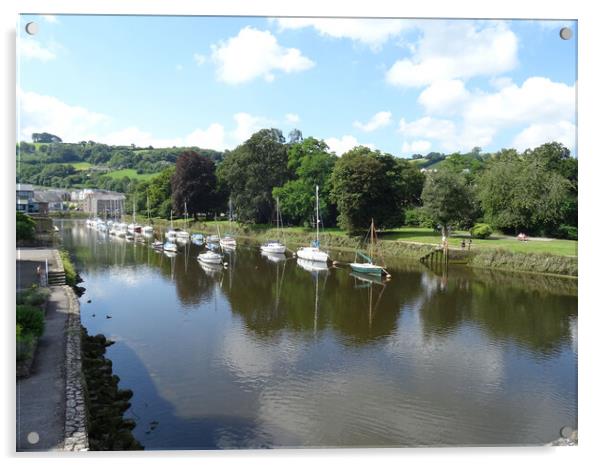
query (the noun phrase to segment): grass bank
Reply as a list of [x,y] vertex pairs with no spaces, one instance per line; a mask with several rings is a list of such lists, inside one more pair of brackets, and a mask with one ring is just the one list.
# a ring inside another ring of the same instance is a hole
[[[572,276],[577,276],[578,265],[577,252],[577,241],[542,238],[535,238],[525,242],[519,241],[512,237],[498,235],[487,239],[472,238],[471,251],[467,258],[469,266],[514,271],[520,271]],[[414,259],[418,259],[439,246],[441,239],[439,233],[426,228],[404,227],[379,232],[380,247],[385,257]],[[189,221],[186,226],[184,220],[178,219],[173,222],[175,228],[186,228],[192,231],[207,234],[216,234],[218,226],[222,234],[229,232],[239,237],[261,242],[278,237],[276,230],[268,225],[247,225],[234,222],[230,225],[225,221]],[[356,250],[362,241],[363,237],[351,237],[338,228],[326,228],[320,234],[322,246],[327,249],[351,252]],[[286,243],[291,249],[308,244],[315,238],[315,231],[302,227],[286,227],[283,232]],[[469,232],[456,231],[449,240],[450,247],[461,250],[461,242],[470,238]],[[162,231],[170,227],[169,220],[154,218],[152,223]]]

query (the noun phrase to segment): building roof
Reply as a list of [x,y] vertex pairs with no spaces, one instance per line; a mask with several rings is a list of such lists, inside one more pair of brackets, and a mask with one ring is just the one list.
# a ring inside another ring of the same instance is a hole
[[54,203],[63,202],[62,192],[57,191],[34,191],[34,200],[37,202],[43,202]]
[[17,183],[16,188],[17,191],[34,191],[34,189],[33,185],[29,184],[23,184]]

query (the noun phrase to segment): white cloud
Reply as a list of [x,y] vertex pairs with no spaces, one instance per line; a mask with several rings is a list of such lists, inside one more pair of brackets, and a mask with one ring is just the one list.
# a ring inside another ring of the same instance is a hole
[[432,145],[430,141],[424,140],[417,140],[410,142],[404,142],[402,146],[402,153],[407,154],[415,154],[417,153],[422,154],[426,154],[431,149]]
[[63,140],[76,142],[90,139],[110,120],[107,116],[100,113],[94,112],[79,106],[73,106],[65,103],[54,97],[41,95],[34,92],[23,91],[18,88],[17,95],[19,133],[19,138],[23,140],[30,140],[32,132],[48,132],[60,136]]
[[234,146],[244,142],[254,133],[260,129],[265,127],[272,126],[272,122],[264,117],[251,115],[250,113],[240,112],[233,115],[236,125],[235,129],[229,134]]
[[300,118],[298,114],[291,113],[287,113],[285,116],[285,119],[287,123],[292,124],[296,124],[300,122]]
[[277,18],[276,21],[280,30],[289,29],[299,29],[309,27],[313,27],[320,35],[336,38],[346,38],[367,45],[374,50],[378,50],[386,42],[391,38],[397,36],[403,31],[412,27],[412,22],[407,20],[393,19],[367,19],[345,18]]
[[207,129],[197,129],[187,136],[185,141],[187,146],[196,146],[200,148],[208,148],[221,151],[227,148],[227,145],[225,139],[225,129],[220,123],[211,123]]
[[206,61],[206,57],[204,55],[196,53],[193,54],[193,59],[198,66],[199,66],[203,65]]
[[353,124],[353,126],[365,132],[371,132],[388,125],[391,123],[391,118],[392,114],[388,111],[382,111],[375,113],[367,123],[362,123],[356,120]]
[[18,55],[26,59],[33,59],[45,62],[52,60],[56,58],[56,53],[50,48],[46,48],[40,44],[40,42],[35,39],[28,37],[21,37],[18,42]]
[[360,144],[356,138],[350,135],[345,135],[340,139],[335,137],[327,138],[325,141],[331,151],[335,152],[339,156],[352,149],[357,146],[365,146],[374,149],[374,144]]
[[464,79],[483,75],[490,76],[505,72],[514,68],[518,62],[517,56],[518,40],[515,34],[502,22],[480,22],[455,20],[442,22],[420,22],[422,35],[411,57],[396,61],[386,73],[386,80],[392,85],[411,87],[425,86],[440,80]]
[[314,66],[314,62],[303,55],[299,49],[293,48],[286,48],[277,43],[277,39],[268,31],[261,31],[248,26],[239,31],[238,35],[220,43],[212,45],[212,59],[217,65],[217,79],[229,84],[240,84],[261,77],[270,82],[274,80],[276,71],[290,73],[304,71]]
[[176,66],[176,70],[178,71],[182,71],[183,70],[183,66],[181,64],[177,64]]
[[455,113],[464,102],[471,96],[464,86],[463,82],[459,80],[449,80],[447,81],[437,81],[433,83],[428,87],[419,95],[418,100],[428,114],[446,114]]
[[156,138],[150,133],[133,126],[132,126],[100,136],[94,139],[100,142],[113,145],[127,145],[134,144],[139,147],[146,147],[150,146],[155,147],[165,147],[182,146],[182,138],[176,138],[166,139]]
[[513,146],[518,150],[523,151],[529,148],[534,148],[540,145],[551,141],[560,142],[572,151],[575,147],[576,135],[576,126],[569,121],[564,120],[556,123],[540,124],[532,124],[518,134],[513,141]]
[[59,22],[57,17],[54,15],[41,15],[44,20],[45,21],[49,23],[57,23]]
[[535,144],[553,141],[563,142],[569,149],[574,147],[575,86],[554,82],[547,78],[530,77],[520,86],[506,80],[498,83],[502,88],[489,93],[478,91],[470,93],[458,85],[455,93],[451,91],[438,93],[433,91],[438,84],[434,84],[422,93],[419,100],[429,112],[459,116],[458,120],[435,118],[428,116],[409,122],[401,120],[399,130],[407,137],[433,140],[438,141],[443,149],[451,151],[467,150],[475,146],[487,147],[501,130],[521,131],[515,140],[518,148],[530,147]]

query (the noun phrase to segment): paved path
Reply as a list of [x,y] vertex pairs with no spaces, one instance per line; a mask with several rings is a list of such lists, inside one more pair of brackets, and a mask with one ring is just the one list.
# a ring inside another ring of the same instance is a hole
[[[51,292],[46,320],[46,325],[44,334],[39,341],[30,377],[23,379],[18,379],[16,388],[17,402],[16,430],[18,451],[32,451],[61,449],[64,440],[65,418],[65,330],[67,322],[69,304],[67,295],[64,289],[59,286],[50,288]],[[36,444],[32,444],[27,440],[28,434],[36,432],[40,439]]]

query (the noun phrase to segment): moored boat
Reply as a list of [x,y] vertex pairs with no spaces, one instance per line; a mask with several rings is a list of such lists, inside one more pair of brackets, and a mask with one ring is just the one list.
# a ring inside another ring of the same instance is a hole
[[219,254],[213,251],[207,251],[200,253],[197,257],[198,260],[204,263],[211,264],[222,264],[222,256]]
[[315,219],[316,227],[316,239],[312,241],[311,245],[308,247],[303,247],[298,249],[297,254],[298,257],[305,260],[317,262],[328,262],[330,258],[327,252],[320,249],[319,232],[319,226],[320,222],[319,213],[319,188],[320,187],[316,186],[316,215]]

